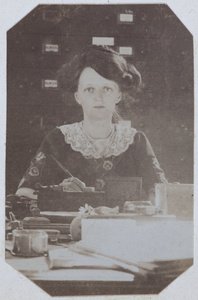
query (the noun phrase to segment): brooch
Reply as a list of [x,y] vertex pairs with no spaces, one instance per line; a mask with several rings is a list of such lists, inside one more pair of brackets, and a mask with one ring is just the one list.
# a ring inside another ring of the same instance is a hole
[[111,161],[107,160],[105,162],[104,160],[103,167],[106,171],[107,171],[111,170],[113,166],[113,163]]

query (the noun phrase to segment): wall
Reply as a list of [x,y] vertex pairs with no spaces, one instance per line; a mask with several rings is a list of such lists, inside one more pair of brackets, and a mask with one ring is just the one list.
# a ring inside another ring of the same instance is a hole
[[[14,193],[19,181],[46,133],[55,126],[80,120],[82,116],[81,111],[70,94],[63,94],[58,88],[42,88],[42,79],[55,79],[58,68],[64,63],[70,60],[74,53],[79,51],[84,46],[91,43],[94,36],[114,37],[115,43],[113,49],[118,50],[118,46],[132,46],[133,55],[125,57],[132,62],[142,74],[143,84],[137,93],[120,104],[120,110],[124,116],[132,121],[132,126],[146,133],[165,172],[169,181],[178,181],[184,183],[193,183],[193,47],[193,40],[191,35],[170,9],[165,5],[159,5],[40,5],[7,32],[7,80],[8,84],[7,111],[7,193]],[[133,13],[134,20],[132,24],[121,24],[118,20],[118,13]],[[54,44],[59,46],[59,52],[43,53],[44,44]]]

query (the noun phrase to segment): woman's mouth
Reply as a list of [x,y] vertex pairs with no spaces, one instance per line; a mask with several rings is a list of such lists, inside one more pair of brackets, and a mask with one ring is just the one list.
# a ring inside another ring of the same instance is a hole
[[102,108],[106,108],[104,106],[100,105],[96,106],[93,107],[95,108],[100,108],[98,109]]

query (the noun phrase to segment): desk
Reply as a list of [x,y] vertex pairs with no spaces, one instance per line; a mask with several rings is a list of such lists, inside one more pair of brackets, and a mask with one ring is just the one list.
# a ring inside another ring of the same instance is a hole
[[[91,270],[86,274],[85,270],[74,269],[68,270],[64,269],[60,270],[51,270],[47,269],[46,258],[42,257],[36,258],[12,258],[10,253],[6,253],[6,262],[19,271],[41,288],[52,296],[104,295],[116,295],[139,294],[157,294],[176,278],[192,265],[193,261],[192,259],[179,260],[168,262],[158,262],[159,266],[160,266],[158,272],[148,275],[145,279],[141,278],[134,278],[130,274],[126,274],[123,272],[118,272],[105,270],[105,272],[102,270],[97,271]],[[24,266],[32,266],[32,270],[24,270]],[[35,271],[36,266],[43,269],[43,271]],[[167,268],[163,268],[165,264]],[[106,279],[109,275],[109,280]],[[104,279],[104,273],[106,278]],[[98,276],[99,280],[96,279]]]
[[[145,277],[135,276],[117,269],[111,269],[107,266],[103,268],[91,268],[73,267],[66,269],[49,269],[48,261],[46,257],[25,258],[13,256],[6,250],[6,262],[19,271],[25,276],[31,280],[37,285],[52,296],[69,296],[92,295],[116,295],[139,294],[156,294],[158,293],[193,264],[193,259],[191,254],[187,257],[181,258],[178,252],[178,259],[167,260],[154,260],[155,267],[152,272],[148,272]],[[49,251],[54,250],[67,248],[67,244],[60,245],[49,245]],[[10,241],[6,241],[6,246],[11,248]],[[189,249],[189,253],[192,253],[192,249]],[[185,227],[185,220],[183,224]],[[181,243],[181,249],[183,246]],[[189,245],[190,248],[193,245]]]

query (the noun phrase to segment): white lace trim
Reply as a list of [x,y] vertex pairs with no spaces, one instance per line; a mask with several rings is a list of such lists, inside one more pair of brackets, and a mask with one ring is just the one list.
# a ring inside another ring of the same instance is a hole
[[[70,144],[72,149],[75,151],[83,153],[81,154],[87,158],[91,156],[96,159],[97,159],[101,158],[100,154],[96,152],[94,148],[92,143],[88,140],[86,136],[82,130],[82,122],[78,123],[63,125],[59,127],[58,128],[60,129],[64,136],[66,144]],[[114,156],[118,156],[127,150],[129,146],[133,143],[135,134],[137,133],[136,129],[123,126],[122,126],[118,124],[114,124],[115,128],[111,144],[109,146],[108,152],[106,155],[106,157]]]

